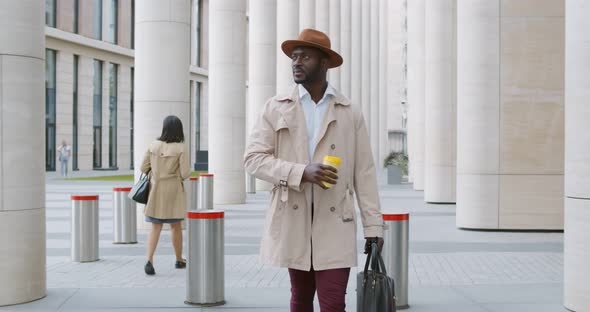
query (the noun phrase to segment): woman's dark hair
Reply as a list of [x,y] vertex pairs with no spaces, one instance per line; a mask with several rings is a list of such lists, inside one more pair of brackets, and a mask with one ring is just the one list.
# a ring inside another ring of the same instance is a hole
[[158,140],[168,143],[177,143],[184,142],[184,136],[182,123],[180,119],[174,115],[170,115],[165,118],[163,122],[163,126],[161,135]]

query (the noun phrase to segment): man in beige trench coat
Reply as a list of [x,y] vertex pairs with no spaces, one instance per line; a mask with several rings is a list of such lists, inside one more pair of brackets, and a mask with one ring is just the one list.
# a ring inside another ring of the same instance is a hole
[[[345,307],[345,294],[351,266],[357,266],[357,251],[356,238],[357,220],[353,198],[356,193],[365,239],[378,241],[380,249],[383,243],[383,223],[379,202],[376,173],[363,114],[326,81],[327,69],[341,66],[343,59],[330,48],[330,40],[324,33],[306,28],[301,33],[298,39],[285,41],[281,46],[284,53],[292,59],[293,78],[297,85],[288,94],[278,95],[267,101],[252,131],[245,153],[245,167],[248,172],[258,178],[274,184],[261,245],[261,259],[264,263],[289,268],[291,284],[291,311],[298,312],[313,311],[313,299],[317,289],[321,311],[343,312]],[[339,169],[320,164],[326,155],[342,158]],[[329,188],[323,185],[324,181],[334,185]]]

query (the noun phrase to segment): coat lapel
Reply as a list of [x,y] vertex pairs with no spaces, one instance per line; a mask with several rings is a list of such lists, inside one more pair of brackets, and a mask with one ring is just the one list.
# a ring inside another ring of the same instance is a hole
[[349,100],[336,90],[336,95],[333,97],[331,97],[328,106],[320,132],[316,142],[314,142],[314,160],[315,158],[315,152],[317,152],[317,146],[322,140],[324,138],[331,123],[337,121],[336,110],[336,105],[342,105],[346,106],[350,105]]
[[295,147],[296,158],[298,162],[307,164],[311,161],[309,157],[308,137],[303,109],[301,107],[297,85],[296,85],[290,95],[278,98],[279,101],[284,103],[280,112],[286,123],[291,134],[291,138]]

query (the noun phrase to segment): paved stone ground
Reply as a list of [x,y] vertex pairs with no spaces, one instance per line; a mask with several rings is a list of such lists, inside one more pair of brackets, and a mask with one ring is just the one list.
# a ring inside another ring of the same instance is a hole
[[[412,311],[566,311],[562,306],[563,234],[558,232],[502,232],[458,230],[455,226],[455,205],[431,205],[423,202],[421,192],[413,191],[409,185],[382,186],[380,192],[383,206],[386,211],[407,211],[411,213],[410,228],[409,299]],[[48,297],[32,303],[8,307],[0,307],[0,311],[131,311],[193,311],[201,309],[187,306],[183,303],[185,296],[186,270],[173,269],[174,258],[169,233],[164,231],[155,258],[156,276],[148,277],[143,272],[147,231],[141,229],[138,234],[139,243],[134,245],[112,245],[112,199],[111,188],[125,183],[62,181],[49,175],[47,187],[47,271]],[[257,257],[268,194],[249,195],[246,205],[231,205],[218,207],[226,211],[226,306],[201,310],[242,311],[288,311],[289,283],[286,270],[259,265]],[[100,261],[89,263],[75,263],[70,261],[70,193],[89,192],[100,194]],[[347,300],[349,311],[355,311],[355,278],[350,278]],[[363,255],[359,253],[359,262],[365,261]],[[359,249],[364,240],[359,236]],[[357,272],[354,268],[350,276]]]

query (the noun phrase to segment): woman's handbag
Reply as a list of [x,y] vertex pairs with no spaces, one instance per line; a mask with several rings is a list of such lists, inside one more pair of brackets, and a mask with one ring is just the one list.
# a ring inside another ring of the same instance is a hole
[[[357,278],[357,312],[395,312],[396,308],[394,286],[394,281],[392,277],[387,276],[386,270],[383,259],[377,250],[377,243],[373,242],[371,246],[371,250],[368,254],[363,272],[358,273]],[[369,270],[369,264],[371,264],[371,270]]]
[[132,188],[128,195],[128,197],[138,203],[143,204],[147,204],[149,194],[150,184],[150,171],[146,174],[142,173],[142,174],[136,184]]

